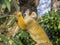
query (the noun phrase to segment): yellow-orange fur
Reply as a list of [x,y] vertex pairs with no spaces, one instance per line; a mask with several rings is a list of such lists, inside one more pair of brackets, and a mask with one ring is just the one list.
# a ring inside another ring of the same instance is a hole
[[25,26],[26,24],[24,20],[21,12],[18,12],[17,17],[18,22],[18,26],[23,30],[25,29]]

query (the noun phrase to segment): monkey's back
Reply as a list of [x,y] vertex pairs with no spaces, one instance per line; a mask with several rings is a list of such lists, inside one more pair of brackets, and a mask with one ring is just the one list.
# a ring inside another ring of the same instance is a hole
[[30,18],[29,19],[27,18],[29,20],[25,21],[28,23],[27,28],[27,30],[34,41],[36,41],[37,45],[52,45],[48,37],[45,32],[42,28],[41,26],[40,28],[40,26],[34,19]]

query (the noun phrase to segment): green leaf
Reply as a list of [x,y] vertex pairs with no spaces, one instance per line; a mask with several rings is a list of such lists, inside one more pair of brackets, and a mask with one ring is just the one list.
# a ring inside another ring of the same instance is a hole
[[11,6],[9,0],[4,0],[5,3],[10,13],[11,9]]
[[18,45],[23,45],[23,44],[19,39],[15,39],[12,37],[10,38],[14,41],[15,45],[17,44]]
[[58,26],[58,29],[60,29],[60,23]]
[[23,32],[20,37],[22,38],[26,38],[30,35],[26,32]]
[[10,27],[13,26],[14,22],[15,24],[16,18],[17,17],[13,17],[8,23],[7,25]]
[[13,45],[17,45],[14,41],[12,44]]
[[0,4],[0,11],[2,7],[2,4]]
[[3,18],[7,17],[9,15],[5,14],[2,14],[4,15],[0,15],[0,19]]
[[16,39],[15,42],[20,45],[24,45],[23,44],[19,39]]
[[0,38],[6,45],[10,45],[9,41],[1,34],[0,33]]

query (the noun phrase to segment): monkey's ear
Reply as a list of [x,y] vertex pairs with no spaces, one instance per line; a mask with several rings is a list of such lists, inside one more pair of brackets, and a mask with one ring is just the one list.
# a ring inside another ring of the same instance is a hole
[[31,17],[34,19],[37,19],[38,17],[36,13],[34,12],[32,12],[30,16]]

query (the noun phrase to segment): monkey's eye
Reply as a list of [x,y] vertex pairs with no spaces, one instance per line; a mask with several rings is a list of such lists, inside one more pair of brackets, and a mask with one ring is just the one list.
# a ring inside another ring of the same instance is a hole
[[26,15],[26,13],[24,13],[23,16],[24,18]]

